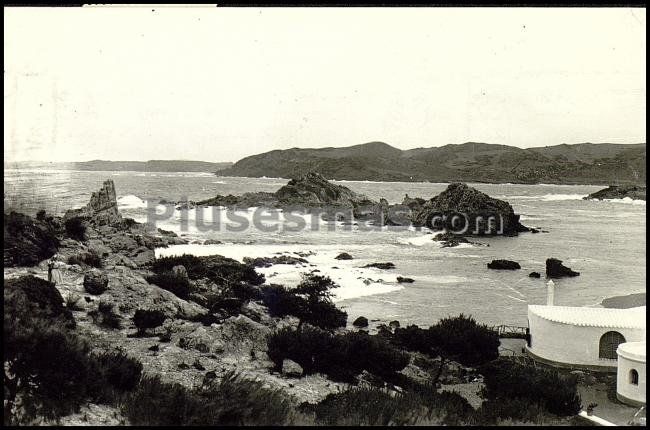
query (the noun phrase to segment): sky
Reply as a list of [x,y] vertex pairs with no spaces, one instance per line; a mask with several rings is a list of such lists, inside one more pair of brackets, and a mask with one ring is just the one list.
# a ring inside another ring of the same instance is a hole
[[638,143],[646,141],[646,9],[514,8],[239,8],[149,6],[145,7],[4,8],[4,160],[25,161],[57,161],[178,159],[212,161],[236,161],[244,157],[276,149],[354,145],[379,140],[401,149],[438,146],[473,141],[527,147],[586,142]]

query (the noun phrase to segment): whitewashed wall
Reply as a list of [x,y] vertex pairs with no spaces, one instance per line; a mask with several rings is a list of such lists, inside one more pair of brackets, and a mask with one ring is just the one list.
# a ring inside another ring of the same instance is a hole
[[[646,404],[646,365],[645,361],[638,361],[624,357],[619,355],[618,361],[617,378],[617,394],[623,396],[623,398],[619,397],[620,400],[627,403],[638,404]],[[632,369],[637,371],[639,376],[638,385],[634,385],[629,382],[629,376]],[[629,402],[628,400],[632,400],[634,402]]]
[[528,315],[531,340],[530,352],[544,359],[560,363],[594,366],[609,366],[616,367],[617,359],[599,359],[599,344],[601,336],[608,331],[616,331],[622,334],[628,342],[645,340],[645,329],[613,328],[582,326],[577,326],[550,321],[542,318],[529,311]]

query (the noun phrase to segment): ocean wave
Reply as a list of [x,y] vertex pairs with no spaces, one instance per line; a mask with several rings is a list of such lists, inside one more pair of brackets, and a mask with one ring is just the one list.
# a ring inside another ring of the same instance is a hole
[[541,196],[540,200],[549,201],[553,201],[574,200],[581,200],[588,195],[585,194],[548,194]]
[[121,209],[130,209],[147,208],[147,202],[134,195],[128,195],[117,198],[118,207]]
[[646,205],[646,201],[645,200],[633,199],[629,197],[624,197],[626,198],[616,199],[603,199],[603,201],[605,201],[613,203],[617,203],[628,204],[644,206]]

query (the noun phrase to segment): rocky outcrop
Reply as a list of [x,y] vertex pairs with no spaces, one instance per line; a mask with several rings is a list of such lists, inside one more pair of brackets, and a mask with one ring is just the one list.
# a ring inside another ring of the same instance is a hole
[[320,206],[329,205],[333,206],[354,207],[362,205],[372,205],[376,203],[366,197],[356,193],[346,187],[334,184],[330,182],[318,173],[311,172],[291,180],[277,191],[275,195],[281,204],[288,205]]
[[594,192],[583,198],[585,200],[595,199],[597,200],[630,198],[636,200],[646,200],[646,186],[630,185],[617,186],[613,185],[607,188]]
[[115,188],[113,180],[109,179],[103,182],[102,189],[92,193],[89,203],[85,206],[79,209],[68,210],[64,216],[64,220],[76,217],[81,217],[89,220],[97,225],[108,225],[121,224],[123,220],[119,212],[118,208]]
[[290,377],[301,377],[303,374],[303,370],[301,366],[297,363],[292,360],[288,359],[284,359],[282,363],[282,367],[281,371],[283,375]]
[[541,274],[538,272],[531,272],[529,275],[529,277],[534,278],[541,278]]
[[335,259],[340,260],[351,260],[354,258],[349,253],[343,252],[336,256]]
[[562,261],[554,258],[550,258],[546,260],[546,276],[550,278],[571,277],[579,276],[580,272],[576,272],[562,264]]
[[509,236],[516,235],[529,229],[519,222],[519,215],[515,214],[513,208],[508,202],[492,198],[481,192],[462,183],[453,183],[444,191],[431,199],[411,214],[411,219],[416,226],[426,226],[435,230],[444,230],[465,235],[505,235]]
[[83,284],[85,291],[90,294],[95,295],[100,295],[108,289],[108,284],[109,280],[106,274],[99,270],[91,270],[84,275]]
[[397,277],[396,279],[398,283],[413,283],[414,281],[414,279],[406,277],[398,276]]
[[517,270],[521,268],[518,262],[507,260],[494,260],[487,264],[487,268],[495,270]]
[[43,260],[51,257],[56,253],[59,246],[59,241],[55,234],[54,227],[50,222],[34,219],[26,215],[16,212],[12,212],[8,214],[4,213],[4,242],[3,259],[5,267],[26,266],[32,266]]

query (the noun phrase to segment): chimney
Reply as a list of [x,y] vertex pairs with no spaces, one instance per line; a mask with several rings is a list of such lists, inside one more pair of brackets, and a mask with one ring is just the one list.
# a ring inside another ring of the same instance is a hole
[[555,285],[553,281],[554,280],[549,280],[547,284],[547,306],[554,306],[554,293]]

